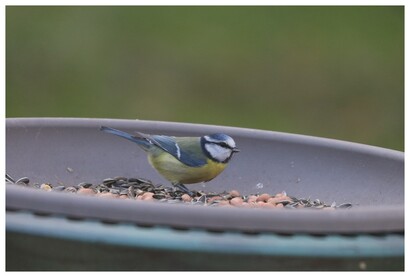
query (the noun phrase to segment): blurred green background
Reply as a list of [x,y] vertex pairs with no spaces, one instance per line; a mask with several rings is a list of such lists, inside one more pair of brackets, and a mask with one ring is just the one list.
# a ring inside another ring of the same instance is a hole
[[400,150],[404,150],[404,6],[324,6],[204,7],[114,7],[39,7],[7,6],[6,11],[6,117],[88,117],[161,120],[236,126],[302,134],[352,141]]

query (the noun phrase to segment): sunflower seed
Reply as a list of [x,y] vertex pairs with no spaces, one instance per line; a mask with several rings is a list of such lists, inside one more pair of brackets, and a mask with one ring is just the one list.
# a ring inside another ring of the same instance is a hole
[[23,184],[28,185],[30,181],[28,177],[23,177],[19,179],[14,183],[19,184]]
[[6,173],[5,179],[7,183],[12,183],[12,184],[16,183],[14,179],[8,174]]
[[92,183],[89,183],[83,182],[78,184],[79,187],[88,188],[92,186]]
[[115,194],[119,194],[120,192],[120,190],[115,188],[111,188],[109,191],[110,193]]
[[134,189],[131,185],[127,190],[127,193],[128,197],[133,199],[134,197],[135,199],[136,194]]
[[335,207],[340,208],[344,208],[342,209],[351,208],[353,205],[350,203],[345,203],[341,204]]
[[116,180],[111,178],[108,178],[103,180],[103,184],[107,185],[111,185],[116,182]]
[[77,189],[76,188],[71,186],[72,187],[68,187],[64,189],[65,192],[74,193],[78,192],[77,191]]
[[207,200],[206,202],[207,198],[205,194],[203,195],[196,201],[199,202],[203,203],[203,204],[207,202]]
[[61,185],[59,186],[53,187],[53,190],[56,191],[63,191],[65,188],[65,186]]
[[166,195],[161,193],[157,193],[159,194],[155,194],[154,193],[153,198],[157,199],[161,199],[166,198]]

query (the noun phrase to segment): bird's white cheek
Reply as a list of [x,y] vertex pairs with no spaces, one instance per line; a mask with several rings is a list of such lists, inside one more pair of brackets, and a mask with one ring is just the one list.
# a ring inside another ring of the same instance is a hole
[[206,149],[213,158],[218,161],[222,162],[229,158],[231,154],[231,150],[225,148],[215,144],[206,144],[205,147]]

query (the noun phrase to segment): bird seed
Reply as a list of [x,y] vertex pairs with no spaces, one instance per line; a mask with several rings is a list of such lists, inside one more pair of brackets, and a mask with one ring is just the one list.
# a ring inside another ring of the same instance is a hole
[[292,196],[288,196],[285,191],[275,194],[262,193],[258,194],[242,195],[237,190],[227,191],[220,193],[199,191],[193,190],[190,195],[176,187],[167,187],[163,185],[155,185],[149,180],[141,178],[135,178],[117,177],[104,179],[101,183],[95,184],[87,182],[82,182],[76,185],[68,184],[70,185],[59,184],[55,186],[49,183],[38,184],[36,183],[32,184],[27,177],[18,178],[16,182],[10,175],[6,174],[6,184],[11,185],[16,185],[35,188],[46,191],[57,191],[63,193],[73,193],[107,198],[126,199],[130,199],[138,201],[155,201],[172,204],[178,203],[196,205],[215,207],[259,208],[272,209],[281,209],[285,208],[290,209],[307,208],[319,210],[324,210],[347,209],[353,206],[350,202],[337,205],[335,202],[329,205],[318,199],[312,200],[309,198],[299,198]]

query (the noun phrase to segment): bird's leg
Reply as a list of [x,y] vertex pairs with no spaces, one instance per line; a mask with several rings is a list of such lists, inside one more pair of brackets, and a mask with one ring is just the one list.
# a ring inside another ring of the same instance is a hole
[[180,183],[173,183],[174,186],[182,191],[186,193],[190,196],[192,197],[196,194],[191,191],[184,185]]

